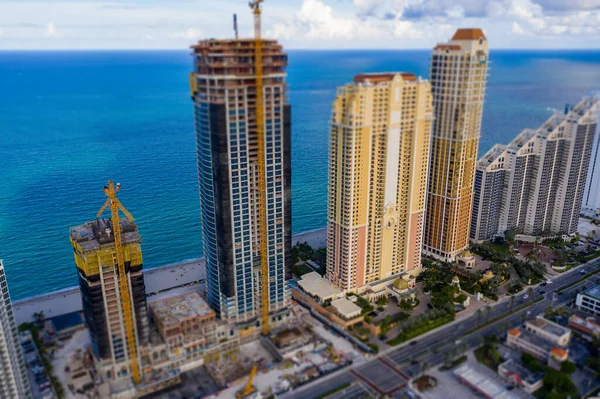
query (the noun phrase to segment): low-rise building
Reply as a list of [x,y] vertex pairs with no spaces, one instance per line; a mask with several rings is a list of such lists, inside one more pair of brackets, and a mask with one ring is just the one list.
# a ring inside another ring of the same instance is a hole
[[543,386],[544,372],[532,372],[520,363],[511,359],[499,365],[498,370],[499,375],[515,386],[520,387],[528,393],[532,393]]
[[517,399],[517,396],[505,389],[503,385],[491,379],[467,365],[463,365],[455,370],[454,373],[459,380],[470,387],[485,398],[492,399]]
[[565,347],[569,345],[571,336],[571,331],[567,328],[546,319],[542,316],[537,316],[535,319],[529,320],[525,323],[526,330],[546,340],[561,346]]
[[331,307],[333,307],[336,313],[341,317],[346,320],[350,320],[360,316],[362,309],[351,301],[346,298],[341,298],[331,302]]
[[323,303],[326,301],[331,301],[343,297],[342,291],[330,283],[328,279],[324,278],[316,272],[309,272],[311,273],[304,274],[298,282],[298,286],[302,289],[302,291],[318,301],[319,303]]
[[596,338],[600,338],[600,324],[596,323],[595,319],[590,317],[586,318],[581,317],[577,315],[572,315],[569,319],[569,327],[574,331],[581,334],[588,339]]
[[181,357],[187,363],[202,359],[207,349],[216,344],[216,329],[217,325],[216,314],[197,291],[187,293],[151,302],[149,305],[154,322],[161,337],[167,345],[167,350],[170,356]]
[[584,292],[577,294],[576,303],[576,307],[581,310],[583,310],[595,315],[600,315],[600,285],[598,285],[584,291]]
[[558,366],[564,361],[568,360],[568,349],[558,346],[553,342],[547,340],[526,329],[515,328],[508,330],[506,344],[510,347],[526,352],[554,367]]

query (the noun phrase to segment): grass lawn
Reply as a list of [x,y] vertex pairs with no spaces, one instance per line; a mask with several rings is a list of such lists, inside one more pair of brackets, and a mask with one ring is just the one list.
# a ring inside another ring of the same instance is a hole
[[495,250],[497,252],[503,253],[505,254],[509,254],[509,251],[508,244],[502,244],[491,242],[489,242],[489,246]]

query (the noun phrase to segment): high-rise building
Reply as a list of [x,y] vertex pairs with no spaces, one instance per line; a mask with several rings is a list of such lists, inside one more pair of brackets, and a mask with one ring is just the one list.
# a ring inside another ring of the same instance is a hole
[[[587,216],[594,217],[598,217],[600,214],[600,125],[598,125],[593,145],[587,179],[584,194],[582,206],[582,213]],[[600,93],[595,96],[600,98]]]
[[577,231],[579,217],[592,151],[595,141],[600,105],[600,99],[591,97],[584,99],[563,114],[558,113],[552,116],[538,129],[526,129],[507,146],[496,145],[478,162],[476,176],[474,209],[471,227],[471,239],[476,242],[487,240],[510,229],[516,229],[517,233],[529,236],[571,234]]
[[327,273],[329,280],[343,290],[356,288],[372,282],[403,273],[418,274],[421,269],[421,256],[432,115],[431,85],[409,73],[357,74],[352,84],[339,88],[333,106],[329,156],[329,176]]
[[[263,92],[257,94],[255,67],[255,41],[244,39],[230,40],[203,40],[193,46],[194,72],[189,76],[194,107],[203,244],[207,273],[207,300],[221,319],[250,326],[260,325],[261,303],[261,265],[260,240],[266,240],[268,253],[269,287],[269,310],[273,317],[289,305],[290,295],[287,285],[291,246],[291,159],[290,148],[291,110],[286,98],[286,76],[287,56],[275,40],[262,40]],[[256,94],[264,99],[265,170],[267,237],[261,237],[259,211],[259,179]]]
[[145,287],[142,266],[141,238],[136,224],[124,218],[120,220],[122,246],[128,284],[129,295],[122,295],[115,250],[115,242],[111,218],[101,218],[70,229],[70,240],[73,248],[81,292],[84,317],[91,337],[92,350],[101,378],[106,382],[132,377],[130,354],[127,344],[127,331],[122,298],[129,296],[131,303],[135,349],[137,364],[141,364],[140,346],[149,344],[149,326],[147,312]]
[[488,66],[488,42],[481,29],[459,29],[448,43],[437,45],[433,52],[430,72],[434,109],[430,168],[428,188],[426,222],[424,244],[424,253],[445,261],[451,261],[469,245],[469,229],[471,218],[475,169],[477,158]]
[[19,339],[16,323],[13,312],[2,260],[0,260],[0,292],[2,296],[0,298],[0,398],[30,398],[32,397],[28,375]]

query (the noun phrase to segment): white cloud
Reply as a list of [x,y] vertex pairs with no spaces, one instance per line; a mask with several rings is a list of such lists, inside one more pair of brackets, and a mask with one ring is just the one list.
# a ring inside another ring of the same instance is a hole
[[49,22],[46,26],[46,31],[45,29],[44,35],[45,37],[54,38],[59,37],[56,26],[55,25],[53,22]]
[[[266,36],[280,39],[286,48],[431,48],[438,42],[447,40],[456,27],[482,27],[490,40],[490,45],[497,48],[537,48],[541,46],[571,48],[600,48],[600,10],[595,6],[600,0],[268,0],[263,9],[263,29]],[[231,14],[237,12],[242,35],[252,35],[252,16],[244,0],[0,0],[0,49],[137,48],[185,48],[200,37],[232,37]]]
[[202,38],[204,35],[202,30],[197,28],[189,28],[185,30],[169,34],[169,38],[181,39],[196,40]]

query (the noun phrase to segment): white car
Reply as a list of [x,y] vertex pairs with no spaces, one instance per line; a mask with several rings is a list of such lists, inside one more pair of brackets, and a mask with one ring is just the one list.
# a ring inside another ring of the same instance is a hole
[[521,297],[524,299],[527,299],[529,296],[529,294],[525,294]]
[[551,279],[547,279],[546,282],[548,284],[552,284],[553,282],[553,280]]

